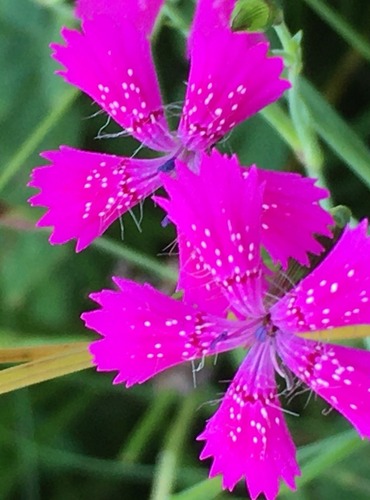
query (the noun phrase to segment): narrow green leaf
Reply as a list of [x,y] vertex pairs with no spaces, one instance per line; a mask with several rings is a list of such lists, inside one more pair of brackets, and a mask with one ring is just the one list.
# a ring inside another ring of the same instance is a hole
[[176,271],[169,265],[160,263],[155,259],[136,250],[126,246],[106,237],[102,237],[95,240],[92,244],[94,247],[104,251],[113,255],[116,257],[124,259],[149,272],[154,274],[161,279],[176,284],[178,276]]
[[19,148],[7,165],[0,169],[0,192],[5,188],[8,183],[16,174],[20,170],[27,159],[37,148],[38,146],[50,130],[68,110],[79,94],[78,90],[74,89],[66,91],[64,95],[59,99],[58,103],[40,123],[38,127],[34,130],[26,140]]
[[120,459],[125,463],[133,463],[138,461],[144,451],[146,442],[149,440],[151,435],[156,432],[159,426],[163,425],[163,421],[170,407],[178,396],[174,391],[162,390],[155,396],[154,400],[141,420],[139,421],[131,435],[128,439],[123,449],[120,453]]
[[161,452],[158,460],[150,500],[168,500],[176,479],[176,471],[180,456],[183,451],[184,443],[189,427],[199,400],[199,394],[192,393],[184,399],[177,416],[167,435],[166,442],[164,448]]
[[330,147],[336,155],[343,159],[356,175],[359,176],[370,188],[370,151],[362,140],[335,110],[307,80],[301,79],[301,89],[302,95],[312,119],[312,123],[318,133],[322,138]]
[[[303,462],[303,466],[301,467],[302,475],[296,479],[297,488],[299,488],[310,482],[338,462],[346,458],[361,447],[367,444],[366,441],[362,440],[354,430],[350,430],[342,433],[303,447],[298,450],[298,461]],[[202,481],[191,487],[177,494],[171,496],[171,500],[211,500],[216,498],[222,490],[221,484],[223,479],[219,476],[212,479]],[[296,494],[283,483],[280,490],[281,495],[287,496]]]
[[354,30],[348,22],[344,19],[333,9],[325,2],[321,0],[305,0],[306,3],[328,24],[352,47],[360,53],[366,60],[370,61],[370,43],[361,35]]
[[302,156],[300,141],[291,119],[279,103],[273,103],[260,111],[260,114],[277,132],[291,148],[299,158]]
[[[319,477],[323,472],[342,460],[348,457],[358,449],[368,444],[364,439],[363,441],[354,430],[351,430],[328,438],[312,445],[316,452],[313,457],[304,464],[301,469],[302,475],[296,479],[297,489],[307,484],[317,477]],[[292,496],[295,494],[284,484],[279,492],[285,496]],[[307,446],[298,452],[298,460],[304,449],[307,454]]]
[[222,490],[222,480],[220,476],[218,476],[212,479],[207,479],[198,483],[195,485],[181,492],[171,496],[171,500],[210,500],[214,499],[219,495]]

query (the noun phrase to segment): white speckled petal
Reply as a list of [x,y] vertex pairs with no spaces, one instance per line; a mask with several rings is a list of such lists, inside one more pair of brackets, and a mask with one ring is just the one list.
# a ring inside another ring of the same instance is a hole
[[223,487],[232,490],[236,483],[244,477],[252,499],[256,499],[261,493],[269,500],[275,499],[278,493],[280,479],[284,480],[290,488],[295,489],[294,477],[300,473],[295,456],[295,448],[284,420],[277,395],[277,390],[274,378],[274,371],[269,355],[270,346],[263,344],[256,344],[251,349],[230,385],[217,412],[208,422],[205,430],[197,439],[207,441],[200,458],[213,457],[213,462],[210,473],[211,478],[220,473],[223,477]]
[[76,250],[80,251],[87,246],[100,235],[117,219],[151,194],[162,184],[158,174],[158,168],[166,161],[166,157],[148,160],[127,158],[99,153],[84,151],[62,146],[59,150],[46,152],[42,155],[52,164],[34,169],[29,185],[42,191],[34,196],[29,201],[34,206],[42,206],[48,209],[47,213],[40,219],[37,225],[41,227],[48,226],[55,227],[49,240],[53,244],[61,244],[73,239],[77,239]]
[[287,366],[306,384],[334,408],[345,416],[357,430],[362,437],[370,438],[370,352],[362,349],[320,343],[290,335],[280,335],[278,339],[278,350]]

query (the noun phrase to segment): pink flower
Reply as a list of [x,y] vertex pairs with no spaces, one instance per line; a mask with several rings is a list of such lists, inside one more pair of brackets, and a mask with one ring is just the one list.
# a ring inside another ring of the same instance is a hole
[[236,125],[279,98],[290,84],[280,78],[284,63],[280,57],[268,57],[269,44],[262,35],[232,33],[226,23],[227,16],[236,0],[219,1],[199,0],[189,44],[190,70],[183,109],[177,131],[169,131],[152,59],[148,35],[162,1],[132,1],[80,0],[77,13],[83,18],[81,31],[63,28],[62,34],[66,45],[53,44],[53,57],[66,68],[59,72],[65,80],[87,94],[114,120],[128,133],[149,148],[164,154],[160,159],[136,159],[78,150],[63,146],[57,151],[42,154],[51,164],[34,169],[30,186],[42,190],[30,199],[31,205],[47,207],[47,213],[38,221],[38,226],[55,226],[49,242],[55,244],[77,239],[76,251],[80,251],[106,230],[113,221],[142,201],[162,184],[159,172],[171,172],[175,167],[174,158],[180,158],[196,171],[200,152],[210,149]]
[[[131,385],[144,382],[156,374],[172,366],[241,347],[250,349],[227,391],[220,406],[198,439],[206,441],[201,458],[213,457],[210,475],[223,474],[223,488],[231,489],[244,477],[250,494],[254,500],[261,492],[270,500],[277,497],[280,479],[294,490],[296,476],[300,474],[293,445],[278,398],[284,391],[291,393],[293,376],[304,383],[348,419],[363,437],[370,437],[370,352],[322,342],[323,330],[348,325],[370,324],[369,298],[370,294],[370,242],[365,221],[354,229],[346,228],[338,242],[319,265],[300,281],[294,282],[281,268],[273,272],[267,268],[261,257],[261,245],[275,247],[268,240],[275,241],[276,233],[265,233],[262,225],[270,213],[265,207],[269,179],[264,172],[251,167],[245,179],[238,167],[231,160],[226,168],[206,156],[201,163],[200,174],[196,175],[183,166],[178,166],[178,179],[164,178],[164,186],[172,199],[161,202],[179,231],[184,296],[182,301],[167,297],[146,284],[142,285],[120,278],[114,278],[118,291],[104,290],[90,296],[101,308],[82,314],[87,326],[102,336],[89,346],[98,370],[119,372],[113,382]],[[305,230],[297,224],[292,226],[292,241],[306,241]],[[298,202],[292,211],[305,224],[310,218],[308,213],[299,211]],[[276,371],[286,382],[286,389],[275,384]],[[302,188],[296,193],[303,197],[313,188],[309,184],[306,191]],[[311,339],[300,337],[302,332],[311,332]],[[229,319],[228,313],[233,313],[235,320]]]
[[100,15],[108,16],[112,22],[120,23],[122,18],[136,24],[138,29],[150,35],[156,19],[164,1],[165,0],[121,0],[117,1],[107,0],[76,0],[76,16],[82,19],[90,19]]

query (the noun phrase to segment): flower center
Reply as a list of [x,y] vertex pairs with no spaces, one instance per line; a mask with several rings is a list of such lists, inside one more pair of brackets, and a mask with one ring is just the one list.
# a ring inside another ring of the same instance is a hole
[[262,320],[261,324],[258,326],[254,333],[255,338],[259,342],[265,342],[268,338],[272,338],[276,336],[277,331],[278,333],[278,328],[272,323],[270,314],[267,314]]

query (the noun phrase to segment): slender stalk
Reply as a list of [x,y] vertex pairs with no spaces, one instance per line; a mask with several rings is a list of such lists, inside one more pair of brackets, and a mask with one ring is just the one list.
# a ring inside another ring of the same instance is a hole
[[204,480],[189,488],[179,493],[175,494],[171,496],[171,500],[210,500],[215,498],[219,495],[222,490],[222,479],[219,475],[214,478]]
[[179,12],[177,8],[172,4],[167,2],[163,7],[162,11],[165,16],[170,20],[172,25],[185,37],[188,35],[189,27],[187,23]]
[[40,123],[32,133],[19,148],[17,152],[5,167],[1,169],[0,178],[0,192],[5,188],[10,181],[22,167],[28,158],[37,148],[47,134],[64,114],[66,113],[76,99],[79,94],[77,89],[70,89],[58,100],[57,104]]
[[325,180],[322,172],[324,161],[317,137],[313,127],[311,117],[301,96],[300,79],[300,75],[302,67],[301,40],[301,34],[299,33],[292,37],[286,25],[282,22],[274,27],[282,45],[287,63],[288,78],[291,83],[292,87],[287,93],[291,118],[300,143],[302,155],[300,159],[310,177],[318,178],[320,186],[325,187]]
[[193,417],[199,399],[193,394],[185,398],[176,419],[168,433],[164,448],[160,454],[155,473],[150,500],[168,500],[176,478],[176,472],[178,461],[183,450],[183,446],[186,435],[189,428],[189,424]]
[[295,153],[298,158],[302,158],[301,144],[296,131],[290,118],[279,103],[276,102],[268,106],[260,111],[260,115],[272,126],[283,139],[291,148]]
[[137,462],[143,451],[146,443],[150,438],[150,437],[161,424],[170,407],[178,396],[175,392],[166,390],[161,390],[156,396],[141,421],[138,423],[133,432],[127,441],[125,447],[120,453],[120,458],[125,464]]
[[[300,488],[309,483],[314,479],[319,476],[326,470],[335,464],[348,457],[357,450],[367,444],[365,440],[362,440],[354,430],[352,430],[322,441],[321,445],[322,445],[313,458],[303,465],[302,470],[302,475],[296,479],[297,488]],[[283,484],[280,491],[280,494],[288,497],[293,497],[294,493],[284,484]]]
[[96,240],[92,243],[92,246],[116,257],[121,258],[155,275],[162,280],[171,282],[176,284],[178,276],[176,271],[169,265],[165,265],[158,262],[155,259],[125,245],[122,245],[115,241],[106,237],[103,237]]

